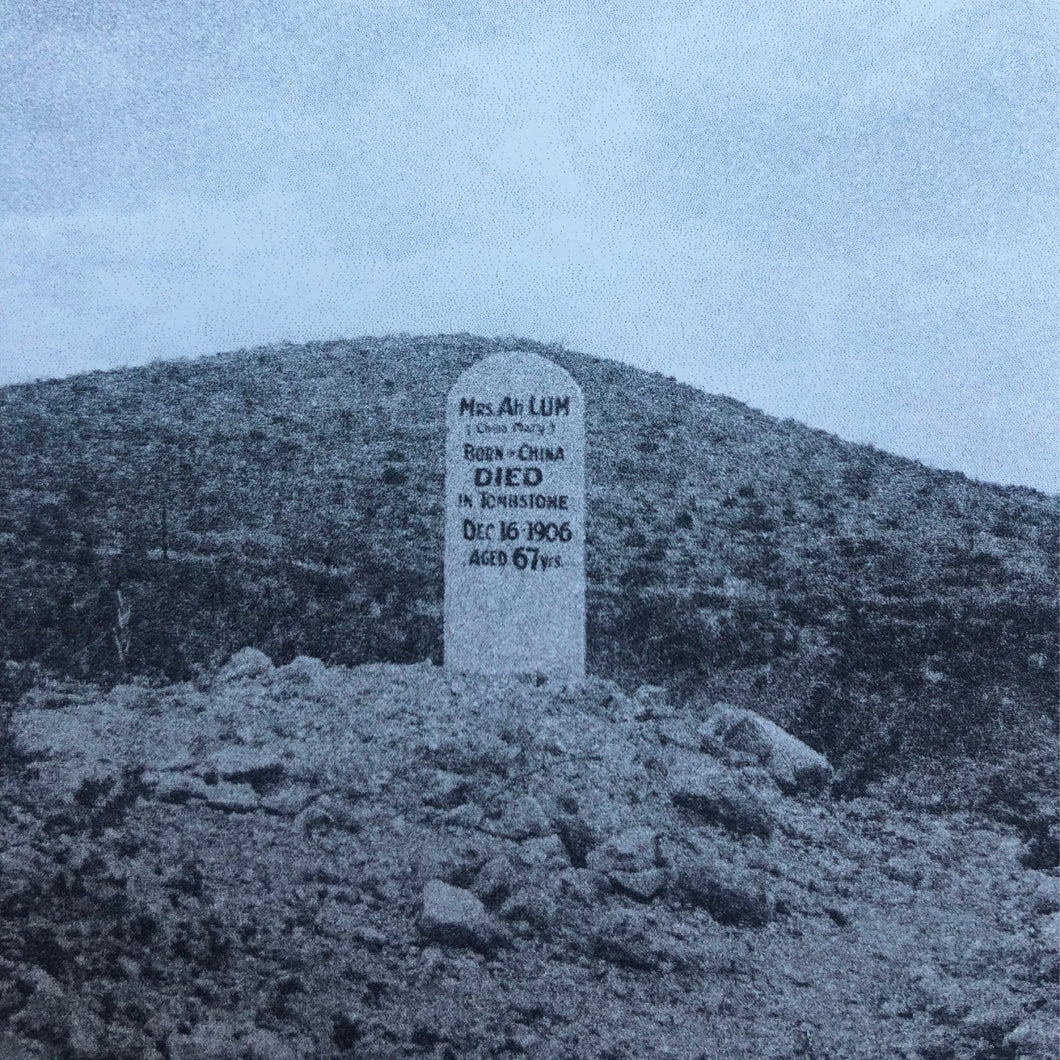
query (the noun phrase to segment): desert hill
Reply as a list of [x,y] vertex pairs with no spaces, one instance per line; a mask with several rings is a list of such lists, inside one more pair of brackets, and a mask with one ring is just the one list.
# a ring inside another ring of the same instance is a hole
[[0,775],[0,1055],[11,1060],[322,1060],[345,1058],[696,1060],[878,1059],[1041,1060],[1055,1055],[1058,908],[1056,872],[1039,869],[1019,828],[976,811],[911,813],[881,794],[830,800],[828,762],[772,724],[738,708],[713,705],[692,720],[687,704],[649,685],[629,693],[598,677],[578,685],[458,678],[430,664],[336,667],[302,656],[279,668],[251,648],[193,682],[156,686],[143,680],[100,691],[31,690],[11,723],[21,762]]
[[493,341],[463,335],[290,344],[0,389],[0,640],[5,659],[62,678],[110,683],[131,674],[186,680],[249,643],[282,664],[303,653],[332,664],[441,662],[443,396],[463,369],[488,352],[523,347],[553,358],[576,378],[587,399],[589,669],[630,689],[641,683],[665,685],[683,702],[725,700],[766,714],[832,756],[849,791],[919,758],[932,763],[973,758],[979,766],[929,778],[928,787],[952,799],[1008,786],[1011,774],[1047,788],[1053,783],[1057,665],[1057,500],[1030,490],[979,483],[840,439],[620,364],[519,340]]

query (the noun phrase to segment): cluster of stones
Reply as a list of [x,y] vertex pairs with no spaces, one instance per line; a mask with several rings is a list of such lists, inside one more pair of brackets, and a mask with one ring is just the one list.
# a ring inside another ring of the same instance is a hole
[[[752,928],[765,926],[776,916],[777,902],[756,874],[719,862],[709,844],[692,842],[680,851],[655,827],[637,826],[601,839],[576,812],[560,814],[551,821],[533,797],[518,800],[500,822],[483,822],[480,813],[470,819],[465,802],[469,785],[460,775],[440,770],[424,800],[449,812],[449,822],[467,824],[533,843],[539,858],[586,869],[619,894],[645,905],[663,896],[707,911],[718,924]],[[827,795],[833,772],[826,758],[767,719],[745,709],[719,703],[695,731],[698,748],[680,753],[668,776],[668,794],[673,805],[687,812],[691,821],[720,827],[735,835],[771,839],[779,812],[771,784],[754,783],[753,765],[785,794],[812,798]],[[492,955],[512,941],[504,921],[523,919],[547,921],[553,910],[527,908],[527,896],[516,894],[517,869],[507,858],[495,858],[483,865],[468,889],[437,879],[429,881],[422,891],[419,929],[428,941],[470,948]],[[624,912],[596,929],[595,949],[601,955],[636,968],[653,965],[650,931],[630,931],[634,919]],[[665,721],[666,691],[644,685],[629,702],[631,719]],[[488,905],[499,912],[500,922],[491,914]]]

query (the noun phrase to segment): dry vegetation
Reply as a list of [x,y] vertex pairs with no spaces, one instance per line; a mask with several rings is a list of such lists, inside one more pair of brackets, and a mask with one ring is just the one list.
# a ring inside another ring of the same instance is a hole
[[[619,364],[532,343],[449,336],[291,344],[0,390],[0,537],[0,640],[6,659],[70,679],[111,682],[129,673],[184,680],[248,644],[282,663],[303,652],[332,663],[440,661],[442,431],[444,395],[462,369],[484,354],[515,345],[553,357],[583,385],[588,411],[590,670],[624,684],[662,683],[685,698],[727,699],[770,715],[833,756],[849,791],[921,758],[936,764],[928,786],[958,800],[988,789],[996,762],[1050,786],[1057,677],[1057,500],[1024,488],[989,486],[861,446]],[[124,631],[119,620],[118,592],[131,610]]]

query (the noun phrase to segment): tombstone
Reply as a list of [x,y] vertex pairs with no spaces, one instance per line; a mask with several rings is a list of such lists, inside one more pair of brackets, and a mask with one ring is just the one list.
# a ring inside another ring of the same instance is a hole
[[584,400],[580,389],[566,370],[543,358],[523,351],[488,356],[464,372],[448,395],[446,414],[444,665],[454,671],[495,674],[542,673],[552,677],[582,678],[585,672],[585,583]]

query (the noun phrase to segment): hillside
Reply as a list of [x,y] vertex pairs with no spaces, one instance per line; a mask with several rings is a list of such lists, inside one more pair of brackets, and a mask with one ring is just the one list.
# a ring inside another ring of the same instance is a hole
[[[626,366],[528,342],[445,336],[291,344],[13,387],[0,390],[1,642],[6,659],[68,679],[112,682],[130,673],[185,680],[249,643],[282,664],[303,653],[333,664],[440,662],[443,397],[461,371],[487,352],[524,347],[553,358],[579,381],[587,400],[589,670],[624,685],[660,684],[691,705],[721,699],[759,710],[825,750],[841,765],[841,790],[853,790],[917,759],[953,763],[971,755],[981,766],[925,782],[931,792],[1019,801],[1008,779],[1052,787],[1057,677],[1058,502],[1028,489],[981,484],[825,434]],[[118,592],[130,616],[120,629]],[[1007,767],[990,781],[991,762]]]
[[107,693],[35,690],[12,721],[22,765],[0,772],[0,1054],[8,1060],[320,1060],[351,1058],[674,1060],[1046,1060],[1055,1055],[1058,896],[1055,872],[1034,868],[1034,852],[1016,827],[975,812],[909,813],[881,796],[829,800],[827,762],[751,713],[712,705],[696,723],[660,688],[641,687],[632,695],[597,677],[576,686],[537,681],[456,679],[433,665],[332,667],[302,656],[281,667],[247,649],[193,684],[122,684]]

